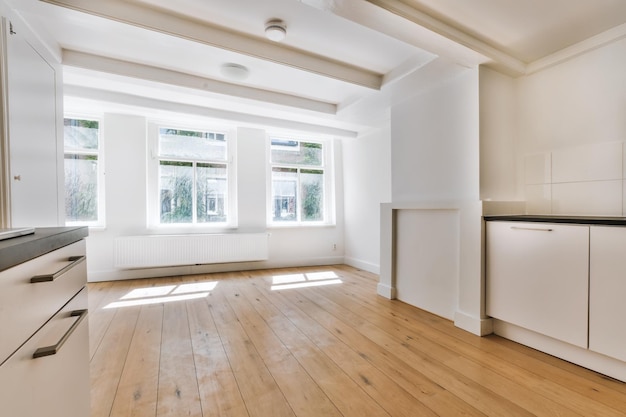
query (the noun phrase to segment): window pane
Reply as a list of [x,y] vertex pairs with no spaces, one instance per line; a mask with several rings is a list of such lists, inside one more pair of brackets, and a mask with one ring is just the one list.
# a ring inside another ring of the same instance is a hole
[[199,223],[214,222],[227,222],[226,212],[227,176],[227,169],[226,165],[216,164],[202,164],[198,163],[196,168],[197,172],[197,220]]
[[297,221],[296,211],[297,207],[297,187],[298,175],[296,169],[278,168],[272,168],[272,181],[273,221]]
[[97,180],[98,176],[98,161],[96,156],[91,156],[66,154],[64,163],[65,179],[65,207],[66,221],[74,222],[79,221],[94,222],[98,220]]
[[226,136],[220,133],[180,130],[165,128],[159,128],[159,156],[182,158],[209,160],[226,161],[227,157],[226,146]]
[[98,121],[74,119],[64,119],[64,146],[66,151],[98,151],[98,139],[99,125]]
[[193,219],[192,213],[193,207],[193,170],[192,163],[182,162],[176,162],[160,161],[159,174],[160,181],[159,185],[160,199],[160,215],[161,223],[191,223]]
[[301,182],[302,221],[323,221],[323,171],[319,170],[301,170],[301,174],[300,178]]
[[322,166],[323,161],[322,150],[322,144],[318,143],[292,141],[278,138],[272,138],[271,143],[271,159],[272,163],[288,164],[295,165]]

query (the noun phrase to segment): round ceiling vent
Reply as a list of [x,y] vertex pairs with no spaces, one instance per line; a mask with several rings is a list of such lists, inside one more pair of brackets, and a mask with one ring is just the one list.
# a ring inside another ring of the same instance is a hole
[[244,80],[249,76],[249,72],[248,68],[242,65],[234,63],[224,63],[221,67],[221,74],[225,77],[234,80]]

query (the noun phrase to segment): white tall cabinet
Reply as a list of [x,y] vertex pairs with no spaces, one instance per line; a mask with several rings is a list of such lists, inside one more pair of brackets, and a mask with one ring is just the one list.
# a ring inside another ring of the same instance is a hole
[[2,16],[2,23],[0,59],[2,63],[0,67],[2,97],[1,113],[2,137],[0,151],[2,165],[1,178],[0,227],[45,226],[57,226],[62,224],[64,215],[63,144],[61,71],[60,66],[51,55],[48,49],[43,46],[20,19]]

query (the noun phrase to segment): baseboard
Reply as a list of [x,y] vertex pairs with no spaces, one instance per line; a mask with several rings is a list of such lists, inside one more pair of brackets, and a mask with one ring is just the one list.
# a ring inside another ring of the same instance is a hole
[[246,262],[215,264],[196,265],[169,267],[153,268],[129,269],[88,270],[88,282],[118,281],[122,280],[165,277],[170,276],[203,274],[225,272],[298,267],[317,266],[333,265],[344,264],[344,256],[336,256],[334,257],[306,258],[294,259],[293,258],[268,261]]
[[616,359],[543,335],[520,327],[509,323],[494,319],[494,333],[500,336],[530,347],[610,377],[626,382],[626,363]]
[[460,311],[456,311],[454,317],[454,322],[455,326],[467,331],[471,333],[480,336],[484,336],[493,333],[493,319],[489,318],[481,318],[468,315]]
[[378,275],[380,274],[380,265],[350,257],[344,257],[344,263],[349,266],[356,268]]
[[378,283],[377,286],[377,293],[382,296],[389,299],[396,299],[396,289],[397,288],[386,285],[387,284]]

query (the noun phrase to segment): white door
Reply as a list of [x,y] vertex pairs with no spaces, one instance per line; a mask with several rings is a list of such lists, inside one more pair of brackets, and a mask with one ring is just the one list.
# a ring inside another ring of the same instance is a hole
[[56,84],[55,69],[31,46],[17,29],[12,33],[7,24],[7,40],[9,152],[10,172],[11,227],[30,226],[59,226],[58,208],[58,186],[59,182],[57,164],[59,154],[57,149]]

